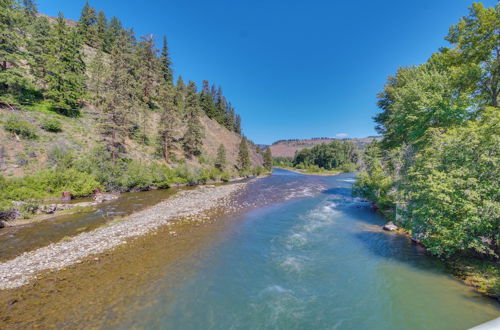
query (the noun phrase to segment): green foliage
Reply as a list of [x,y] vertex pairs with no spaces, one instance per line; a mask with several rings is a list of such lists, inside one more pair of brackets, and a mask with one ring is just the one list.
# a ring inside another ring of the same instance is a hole
[[50,117],[47,117],[43,119],[41,123],[44,130],[51,132],[55,132],[55,133],[63,131],[62,130],[62,125],[60,121],[58,119]]
[[242,137],[239,147],[239,151],[238,155],[237,164],[238,170],[241,172],[245,172],[249,170],[251,165],[251,163],[248,146],[248,142],[246,137]]
[[382,208],[390,209],[398,222],[425,245],[431,253],[444,258],[460,258],[471,255],[499,259],[500,226],[499,219],[500,192],[498,179],[500,140],[500,110],[497,106],[500,83],[499,39],[500,17],[499,5],[487,9],[480,3],[474,3],[469,14],[452,27],[446,39],[452,44],[453,48],[444,48],[432,55],[428,62],[420,66],[400,69],[394,77],[390,77],[383,91],[379,96],[379,106],[382,112],[375,117],[378,131],[383,134],[382,144],[372,144],[367,147],[363,159],[364,172],[359,175],[354,187],[354,193],[374,201]]
[[266,148],[266,149],[263,156],[263,165],[265,169],[270,170],[272,169],[273,163],[273,159],[272,155],[271,150],[270,148]]
[[293,167],[293,160],[292,158],[282,157],[274,157],[273,160],[273,166],[282,167]]
[[453,128],[444,133],[435,130],[431,132],[429,144],[415,157],[415,162],[402,186],[407,202],[407,215],[410,228],[416,233],[432,253],[444,256],[450,256],[460,251],[474,251],[481,254],[499,256],[500,224],[498,216],[500,212],[500,188],[498,182],[498,170],[500,166],[500,132],[500,113],[498,108],[489,108],[482,112],[480,120],[468,122],[466,126]]
[[312,165],[328,170],[336,169],[345,166],[351,167],[351,164],[357,163],[358,159],[358,151],[352,142],[348,141],[338,141],[334,140],[328,144],[320,144],[308,149],[303,149],[296,153],[292,165],[306,167]]
[[5,130],[27,139],[37,139],[38,137],[37,130],[36,126],[14,115],[12,115],[6,119],[3,125]]
[[45,94],[48,99],[52,102],[54,108],[62,114],[69,116],[75,116],[79,115],[79,108],[85,93],[85,64],[83,60],[82,45],[76,30],[73,29],[66,24],[64,16],[60,14],[54,27],[51,32],[48,43],[47,62],[47,74],[46,76],[48,88]]
[[74,169],[54,169],[52,170],[40,171],[33,175],[14,179],[3,179],[2,185],[0,185],[0,199],[5,205],[9,201],[15,201],[36,200],[53,197],[59,197],[63,191],[70,191],[74,197],[81,197],[90,195],[97,188],[101,187],[94,177],[86,173],[81,172]]
[[186,104],[187,130],[183,138],[184,144],[183,142],[184,149],[189,157],[194,156],[200,155],[202,150],[201,150],[203,143],[204,134],[204,130],[199,119],[200,113],[200,109],[198,101],[198,97],[196,93],[196,88],[195,83],[191,81],[187,87]]
[[21,64],[22,61],[26,59],[25,55],[22,49],[26,43],[25,37],[19,32],[23,25],[23,19],[24,13],[20,10],[16,9],[16,1],[8,0],[2,0],[0,3],[0,68],[0,103],[12,103],[16,104],[23,100],[24,96],[31,87],[29,82],[24,75],[25,71]]
[[172,63],[170,59],[170,56],[167,43],[167,37],[163,35],[163,44],[160,59],[159,57],[162,77],[166,84],[171,85],[173,85],[173,74]]
[[227,160],[226,159],[226,150],[223,144],[221,143],[218,148],[215,163],[215,167],[222,170],[226,167]]

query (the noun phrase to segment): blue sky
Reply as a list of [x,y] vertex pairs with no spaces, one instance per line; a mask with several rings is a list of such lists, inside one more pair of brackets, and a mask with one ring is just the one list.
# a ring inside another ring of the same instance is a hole
[[[271,0],[238,1],[232,0],[191,1],[183,0],[161,1],[157,0],[95,0],[89,2],[94,8],[104,10],[108,18],[116,15],[126,27],[132,27],[138,35],[154,34],[159,42],[163,33],[167,36],[176,75],[181,74],[186,80],[193,80],[200,86],[203,78],[222,86],[225,94],[242,117],[244,133],[255,142],[268,144],[280,139],[332,136],[347,134],[351,137],[362,137],[375,134],[372,118],[377,111],[376,95],[383,87],[387,76],[394,73],[397,67],[422,63],[441,46],[446,45],[444,39],[450,25],[455,24],[461,16],[466,15],[472,1],[458,0],[381,1]],[[61,10],[67,18],[78,19],[85,0],[38,0],[39,12],[54,16]],[[494,5],[495,0],[482,2],[489,6]]]

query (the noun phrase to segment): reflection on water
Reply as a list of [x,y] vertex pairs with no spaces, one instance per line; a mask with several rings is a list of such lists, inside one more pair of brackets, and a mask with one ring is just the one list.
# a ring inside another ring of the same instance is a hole
[[41,247],[60,240],[67,236],[72,236],[81,232],[92,230],[117,217],[124,216],[156,204],[174,194],[177,190],[173,188],[172,189],[122,194],[118,199],[101,204],[90,211],[75,214],[61,215],[51,219],[29,224],[13,227],[8,227],[0,230],[0,260],[5,260],[10,259],[26,251]]
[[355,178],[350,173],[333,177],[313,177],[277,170],[273,176],[254,182],[240,198],[247,205],[260,207],[235,216],[231,225],[222,232],[217,244],[197,256],[183,262],[191,269],[190,276],[176,274],[174,282],[166,270],[163,280],[156,280],[138,301],[147,300],[147,304],[134,304],[120,327],[195,329],[203,328],[214,329],[276,329],[465,329],[500,315],[499,306],[494,301],[480,296],[445,273],[437,260],[426,255],[423,250],[401,235],[385,232],[380,229],[385,219],[372,211],[369,204],[351,196],[351,186]]

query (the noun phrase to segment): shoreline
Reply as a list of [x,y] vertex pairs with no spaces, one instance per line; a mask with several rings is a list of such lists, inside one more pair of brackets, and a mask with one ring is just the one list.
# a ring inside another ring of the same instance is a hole
[[[13,259],[0,263],[0,291],[17,288],[35,280],[40,273],[62,269],[80,263],[84,259],[110,251],[120,245],[126,245],[130,240],[153,232],[161,228],[170,226],[173,219],[188,218],[195,221],[203,220],[203,213],[216,208],[225,207],[231,210],[235,208],[230,200],[248,184],[247,182],[215,186],[200,186],[193,190],[181,191],[170,198],[153,206],[123,218],[114,220],[108,224],[91,231],[82,233],[62,241],[24,253]],[[175,236],[175,231],[168,234]],[[198,215],[201,219],[195,219]]]
[[[453,259],[439,259],[446,269],[449,274],[454,278],[483,296],[490,298],[500,303],[500,283],[489,283],[500,277],[500,269],[499,264],[492,261],[475,258],[458,257]],[[411,240],[412,244],[416,244],[425,250],[425,253],[434,258],[438,258],[430,254],[423,243],[413,238],[409,231],[401,226],[396,222],[397,229],[389,232],[404,236]],[[387,221],[396,221],[388,215],[371,200],[373,210],[381,215]]]
[[[43,201],[34,201],[37,202],[54,202],[46,205],[54,205],[63,206],[63,208],[56,210],[52,213],[43,214],[45,213],[35,214],[26,218],[21,218],[7,221],[3,221],[4,228],[15,227],[53,220],[62,215],[70,215],[88,211],[94,208],[98,208],[104,204],[113,200],[113,199],[100,202],[90,201],[84,201],[90,199],[91,196],[72,199],[73,203],[66,203],[60,199],[56,198]],[[207,181],[206,183],[193,185],[187,184],[175,184],[167,188],[158,188],[154,187],[144,190],[134,190],[112,193],[114,192],[105,192],[104,194],[114,195],[119,197],[123,194],[134,193],[146,191],[150,191],[176,189],[182,188],[187,189],[191,188],[196,189],[200,187],[207,187],[238,183],[243,183],[247,180],[252,180],[265,177],[270,174],[265,174],[237,177],[232,178],[226,181],[220,180]],[[81,202],[76,202],[79,200],[84,200]],[[65,207],[71,204],[71,207]]]

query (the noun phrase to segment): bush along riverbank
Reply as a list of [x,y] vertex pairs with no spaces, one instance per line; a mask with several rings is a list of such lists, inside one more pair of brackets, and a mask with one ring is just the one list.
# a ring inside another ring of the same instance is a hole
[[500,14],[500,6],[487,8],[476,2],[470,9],[469,15],[460,19],[446,37],[450,48],[443,47],[422,65],[399,69],[395,75],[390,77],[382,92],[378,95],[380,112],[375,118],[382,140],[371,144],[366,148],[363,158],[363,170],[354,186],[354,193],[375,202],[381,212],[409,233],[410,237],[425,246],[428,252],[445,261],[456,276],[486,295],[500,299],[500,187],[498,178],[500,166],[500,107],[499,73],[500,63],[498,25]]
[[[101,191],[116,193],[168,188],[174,186],[193,186],[211,183],[226,182],[269,173],[269,171],[261,167],[249,168],[243,171],[231,172],[214,166],[194,167],[181,166],[173,168],[161,163],[144,164],[138,161],[128,161],[123,159],[114,163],[108,160],[97,160],[90,157],[79,160],[70,160],[71,166],[66,166],[58,161],[54,168],[40,171],[24,177],[7,179],[0,175],[0,222],[2,226],[8,225],[8,221],[31,218],[41,213],[49,214],[59,211],[81,206],[86,206],[109,199],[110,194],[102,194]],[[67,198],[75,198],[86,197],[94,195],[95,202],[88,202],[72,204],[46,204],[52,202],[59,201],[68,202]],[[68,153],[64,158],[68,162]]]

